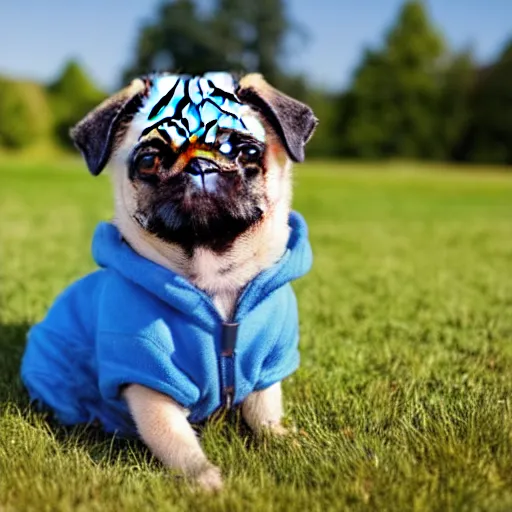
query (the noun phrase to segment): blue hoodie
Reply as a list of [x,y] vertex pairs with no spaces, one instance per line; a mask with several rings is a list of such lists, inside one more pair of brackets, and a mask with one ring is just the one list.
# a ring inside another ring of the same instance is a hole
[[67,425],[100,421],[106,431],[128,436],[136,434],[135,426],[120,392],[125,384],[138,383],[168,395],[190,411],[190,422],[202,421],[223,405],[240,404],[251,391],[264,389],[288,376],[296,370],[299,362],[297,305],[290,281],[302,276],[310,269],[312,258],[305,221],[299,214],[292,212],[289,221],[291,230],[286,252],[275,265],[261,273],[247,285],[239,300],[232,323],[223,322],[210,297],[182,277],[138,255],[122,238],[116,227],[109,223],[99,223],[93,239],[93,256],[101,269],[74,283],[59,296],[43,321],[30,330],[20,373],[31,398],[54,412],[58,420]]

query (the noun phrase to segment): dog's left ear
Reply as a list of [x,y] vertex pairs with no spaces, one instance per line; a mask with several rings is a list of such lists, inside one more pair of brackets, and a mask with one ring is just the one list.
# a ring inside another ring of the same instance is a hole
[[96,176],[104,169],[111,155],[116,138],[119,134],[120,126],[123,121],[129,120],[131,116],[137,112],[142,103],[142,98],[148,88],[148,81],[140,79],[134,79],[131,84],[103,102],[91,112],[74,127],[70,130],[70,135],[75,145],[81,152],[91,173]]
[[267,83],[260,74],[248,74],[239,81],[239,87],[236,93],[239,99],[259,111],[269,123],[280,138],[291,159],[297,162],[303,162],[305,157],[304,147],[311,137],[314,131],[318,121],[310,107],[282,93]]

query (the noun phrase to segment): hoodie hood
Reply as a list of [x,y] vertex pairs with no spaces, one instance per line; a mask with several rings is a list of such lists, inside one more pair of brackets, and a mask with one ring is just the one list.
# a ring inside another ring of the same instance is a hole
[[[206,308],[210,313],[212,322],[219,321],[219,314],[209,296],[201,290],[192,285],[187,279],[141,256],[133,250],[123,238],[116,226],[111,223],[102,222],[98,225],[93,238],[92,249],[93,258],[100,267],[115,270],[125,278],[135,283],[188,316],[193,315],[197,307]],[[310,270],[312,263],[312,254],[306,222],[298,212],[291,212],[289,219],[290,234],[285,253],[277,263],[257,275],[246,287],[238,301],[234,320],[239,321],[250,311],[275,290],[292,281],[303,276]]]

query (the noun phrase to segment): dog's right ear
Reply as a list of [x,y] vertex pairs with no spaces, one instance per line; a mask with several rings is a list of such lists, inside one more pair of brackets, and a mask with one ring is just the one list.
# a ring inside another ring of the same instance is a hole
[[311,137],[318,123],[318,120],[309,106],[286,95],[268,84],[261,75],[252,73],[247,75],[241,79],[237,91],[237,96],[245,103],[253,107],[261,113],[276,132],[292,160],[299,162],[305,161],[305,145]]
[[122,123],[128,121],[139,109],[142,105],[142,100],[149,88],[149,80],[135,79],[131,84],[103,102],[91,112],[74,127],[70,130],[70,135],[75,145],[81,152],[91,173],[96,176],[102,171],[107,164],[114,147]]

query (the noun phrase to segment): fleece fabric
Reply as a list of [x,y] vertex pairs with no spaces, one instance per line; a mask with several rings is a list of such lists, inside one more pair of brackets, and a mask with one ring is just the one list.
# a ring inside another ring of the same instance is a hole
[[223,322],[210,297],[180,276],[138,255],[123,239],[114,224],[99,223],[93,239],[93,257],[101,268],[73,284],[58,297],[44,320],[30,330],[21,370],[22,379],[32,399],[52,411],[60,422],[69,425],[99,421],[106,431],[128,436],[137,434],[121,391],[124,385],[138,383],[168,395],[190,411],[189,420],[194,423],[204,420],[225,403],[225,395],[229,394],[234,404],[239,404],[251,391],[264,389],[295,372],[299,362],[297,304],[290,282],[310,270],[312,257],[305,220],[293,211],[289,219],[290,235],[285,254],[275,265],[261,273],[247,285],[237,304],[235,316],[229,325]]

